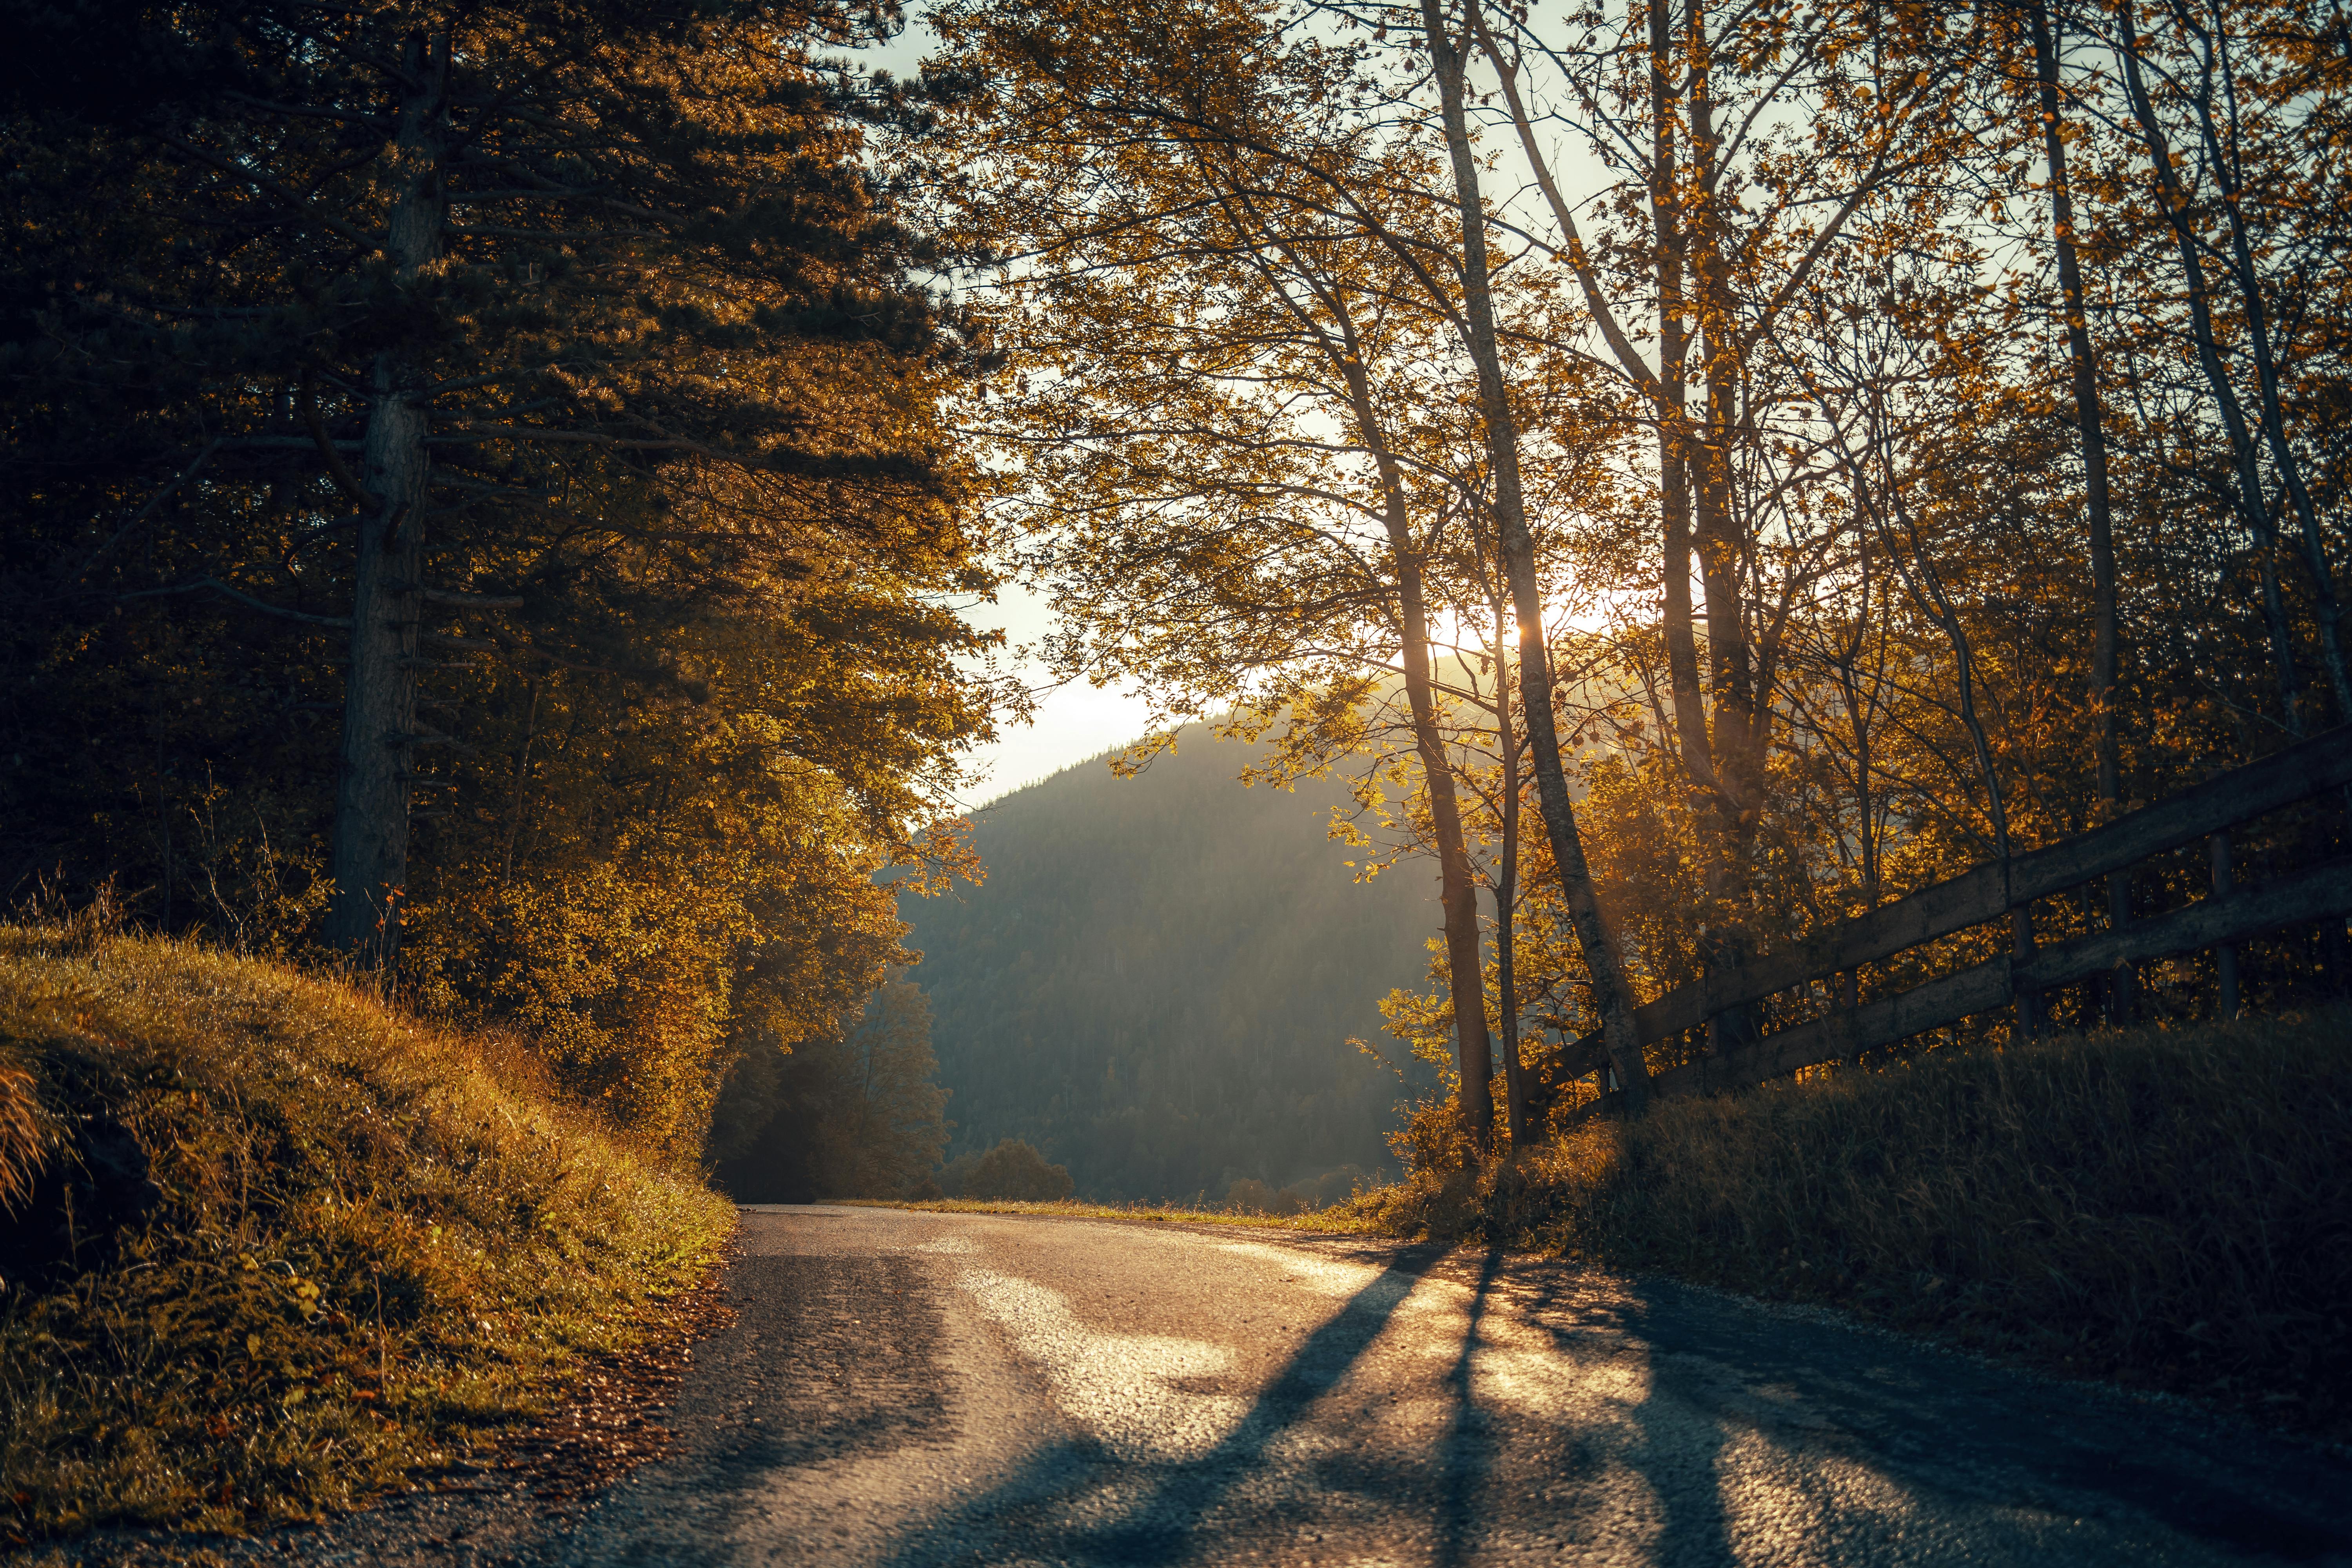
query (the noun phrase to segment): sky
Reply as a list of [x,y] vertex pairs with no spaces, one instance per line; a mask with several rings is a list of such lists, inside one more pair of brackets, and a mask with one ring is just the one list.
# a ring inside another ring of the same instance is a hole
[[[971,778],[959,797],[968,808],[982,805],[1071,765],[1139,739],[1148,729],[1148,709],[1143,700],[1128,689],[1094,688],[1083,680],[1047,689],[1048,674],[1034,661],[1007,657],[1003,668],[1038,692],[1034,722],[1002,724],[999,738],[969,756]],[[963,617],[977,628],[1004,631],[1013,648],[1037,643],[1052,627],[1055,618],[1045,600],[1012,583],[1001,587],[997,603],[965,609]],[[938,40],[919,16],[888,43],[855,51],[861,65],[910,76]]]
[[[1003,723],[998,740],[971,754],[973,780],[962,795],[966,805],[980,806],[1065,768],[1140,737],[1149,729],[1147,703],[1131,690],[1117,687],[1098,689],[1080,680],[1040,691],[1034,724]],[[965,610],[964,618],[978,628],[1004,630],[1014,647],[1035,643],[1055,623],[1051,610],[1042,599],[1010,583],[999,591],[999,602]],[[1047,680],[1047,673],[1034,661],[1007,658],[1004,668],[1036,689]]]
[[[1129,689],[1097,689],[1082,680],[1048,688],[1049,674],[1034,661],[1008,657],[1004,671],[1022,679],[1038,694],[1034,723],[1003,723],[998,741],[978,749],[969,759],[972,777],[960,796],[966,806],[978,807],[1067,767],[1140,738],[1149,729],[1149,705]],[[998,603],[966,609],[963,618],[980,629],[1003,629],[1013,649],[1036,643],[1053,627],[1054,616],[1045,600],[1012,583],[999,589]],[[861,63],[903,76],[911,74],[938,40],[918,16],[895,40],[856,52]]]

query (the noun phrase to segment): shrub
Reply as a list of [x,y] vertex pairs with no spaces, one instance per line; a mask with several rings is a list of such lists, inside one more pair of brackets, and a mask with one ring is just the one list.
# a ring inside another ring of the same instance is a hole
[[979,1158],[963,1179],[958,1195],[968,1198],[1051,1202],[1069,1197],[1075,1186],[1066,1166],[1047,1163],[1038,1151],[1024,1141],[1004,1139]]
[[1226,1198],[1228,1207],[1239,1213],[1273,1215],[1286,1216],[1299,1214],[1319,1206],[1312,1194],[1295,1186],[1277,1190],[1255,1178],[1244,1177],[1235,1180],[1228,1188]]

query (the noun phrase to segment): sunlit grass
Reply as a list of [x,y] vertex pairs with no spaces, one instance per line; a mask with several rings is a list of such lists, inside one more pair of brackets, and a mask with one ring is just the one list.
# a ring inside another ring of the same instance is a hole
[[1150,1222],[1201,1223],[1248,1228],[1306,1231],[1361,1230],[1363,1225],[1337,1207],[1286,1215],[1168,1203],[1099,1204],[1072,1199],[1046,1201],[958,1199],[915,1201],[846,1199],[826,1201],[858,1206],[934,1213],[1009,1215]]
[[0,1489],[16,1545],[108,1523],[230,1530],[354,1506],[422,1468],[460,1457],[557,1395],[582,1356],[642,1338],[651,1304],[703,1277],[732,1224],[732,1210],[688,1172],[670,1172],[555,1099],[520,1047],[426,1028],[344,985],[169,941],[0,927],[0,1066],[29,1069],[51,1110],[126,1127],[151,1161],[157,1200],[146,1216],[80,1258],[81,1270],[35,1291],[14,1280],[0,1306]]

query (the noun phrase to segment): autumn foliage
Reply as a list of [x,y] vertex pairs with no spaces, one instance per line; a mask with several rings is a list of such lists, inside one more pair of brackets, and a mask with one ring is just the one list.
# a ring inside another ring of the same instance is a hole
[[[1016,237],[983,309],[1005,363],[971,416],[1004,458],[996,479],[1070,623],[1066,660],[1138,680],[1174,720],[1202,715],[1271,744],[1261,779],[1328,771],[1353,779],[1360,809],[1334,830],[1437,864],[1449,919],[1429,993],[1391,998],[1391,1026],[1454,1076],[1405,1152],[1441,1164],[1542,1138],[1600,1087],[1570,1042],[1601,1039],[1621,1085],[2001,950],[2011,930],[1969,931],[1629,1053],[1618,1005],[1727,971],[1969,867],[2058,840],[2352,718],[2336,598],[2346,563],[2347,56],[2334,12],[2293,5],[1731,7],[1706,4],[1183,5],[1139,17],[1076,6],[958,0],[939,25],[989,71],[956,212],[979,233]],[[2043,1000],[2056,1026],[2212,1018],[2222,994],[2210,953],[2109,972]],[[2062,942],[2183,903],[2211,885],[2202,849],[2169,856],[2023,911],[2040,942]],[[2244,1005],[2286,1006],[2352,979],[2342,919],[2267,936],[2239,953]],[[2345,853],[2345,804],[2331,796],[2252,825],[2231,849],[2242,880]],[[2000,1035],[2012,1020],[1985,1017],[1897,1050]]]

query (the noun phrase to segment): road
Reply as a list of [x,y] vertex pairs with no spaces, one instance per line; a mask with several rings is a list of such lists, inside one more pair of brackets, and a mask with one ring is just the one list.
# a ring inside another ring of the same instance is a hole
[[671,1416],[679,1445],[541,1540],[460,1529],[421,1556],[616,1568],[624,1564],[1440,1564],[1551,1563],[1621,1565],[2352,1563],[2352,1461],[2171,1407],[2007,1373],[1893,1337],[1680,1287],[1459,1250],[1235,1229],[802,1206],[747,1212],[730,1289],[739,1321],[700,1348]]

